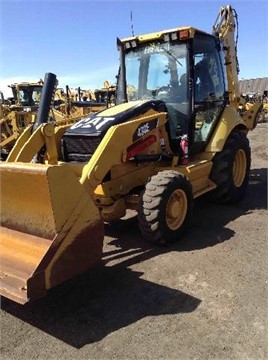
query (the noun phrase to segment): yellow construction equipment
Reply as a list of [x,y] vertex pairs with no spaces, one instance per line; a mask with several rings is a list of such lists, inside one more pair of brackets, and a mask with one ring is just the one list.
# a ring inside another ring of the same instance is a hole
[[137,211],[137,221],[143,237],[156,244],[169,244],[180,240],[190,223],[194,199],[209,192],[216,202],[233,203],[241,199],[248,183],[251,157],[247,133],[255,127],[261,104],[254,104],[249,110],[245,109],[238,90],[238,67],[235,36],[237,15],[234,9],[229,5],[220,9],[211,35],[192,27],[183,27],[117,40],[120,59],[115,105],[86,117],[72,125],[59,126],[47,122],[52,91],[55,85],[56,75],[47,73],[36,123],[24,132],[5,163],[0,164],[2,193],[1,204],[1,294],[20,303],[24,303],[44,295],[48,289],[92,267],[101,260],[104,231],[103,223],[121,219],[129,208]]
[[54,120],[58,123],[73,123],[89,114],[94,112],[98,112],[107,108],[114,105],[115,93],[115,86],[111,86],[108,81],[104,81],[104,87],[100,89],[96,89],[94,92],[90,90],[83,90],[79,87],[72,91],[67,85],[65,91],[61,88],[57,88],[55,92],[54,100],[53,104],[54,104],[51,114]]
[[13,96],[5,101],[3,100],[0,105],[0,129],[1,137],[0,146],[1,158],[5,159],[24,129],[31,123],[35,121],[43,87],[43,81],[41,80],[37,82],[26,82],[16,83],[9,85],[12,91]]
[[[1,92],[0,115],[0,127],[1,139],[0,144],[1,160],[5,160],[12,149],[17,140],[28,125],[35,122],[37,115],[38,107],[40,102],[43,85],[43,80],[36,82],[26,82],[16,83],[8,86],[12,89],[13,97],[5,100]],[[60,88],[56,87],[50,113],[50,117],[54,122],[62,124],[66,123],[71,124],[85,116],[93,112],[97,112],[104,109],[109,106],[113,105],[113,97],[115,93],[115,87],[111,86],[105,80],[104,88],[98,89],[94,93],[90,91],[80,91],[79,87],[75,92],[70,90],[69,86],[66,86],[66,93]],[[87,96],[88,101],[84,100]],[[98,101],[96,100],[97,95]]]

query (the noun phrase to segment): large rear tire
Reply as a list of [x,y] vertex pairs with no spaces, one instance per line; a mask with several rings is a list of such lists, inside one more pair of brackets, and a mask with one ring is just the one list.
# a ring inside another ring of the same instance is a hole
[[186,176],[171,170],[169,171],[163,171],[153,176],[146,186],[141,198],[138,214],[139,227],[144,238],[154,243],[161,245],[178,241],[182,236],[187,228],[192,215],[193,203],[192,187]]
[[218,187],[211,193],[213,200],[219,203],[234,203],[239,201],[244,195],[248,184],[251,161],[251,151],[248,139],[245,134],[239,131],[235,131],[229,135],[222,152],[216,154],[213,160],[213,166],[211,172],[210,178]]

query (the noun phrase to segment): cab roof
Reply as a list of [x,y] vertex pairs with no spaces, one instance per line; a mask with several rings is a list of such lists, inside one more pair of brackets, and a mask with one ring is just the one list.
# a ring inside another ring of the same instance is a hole
[[43,84],[40,80],[40,82],[25,82],[15,83],[8,85],[8,87],[13,88],[18,86],[19,87],[30,87],[43,86]]
[[187,26],[189,27],[181,27],[165,30],[159,31],[157,32],[140,35],[130,37],[121,39],[122,42],[124,43],[132,41],[136,41],[140,43],[142,42],[146,42],[152,40],[163,39],[165,35],[168,35],[177,33],[178,34],[180,39],[187,39],[192,38],[194,37],[196,33],[200,33],[208,35],[212,35],[193,27]]

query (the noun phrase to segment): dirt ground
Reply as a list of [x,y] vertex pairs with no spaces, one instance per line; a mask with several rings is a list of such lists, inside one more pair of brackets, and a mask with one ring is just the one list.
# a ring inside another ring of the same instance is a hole
[[94,359],[98,360],[113,359],[128,359],[225,360],[263,360],[268,358],[267,318],[268,280],[267,212],[268,122],[262,122],[249,134],[252,150],[252,167],[249,185],[245,199],[233,207],[212,204],[200,199],[196,199],[193,225],[190,231],[179,243],[167,248],[154,247],[142,240],[133,214],[115,225],[106,227],[103,265],[49,292],[46,297],[26,306],[20,306],[4,298],[1,299],[1,359],[23,360],[42,359]]

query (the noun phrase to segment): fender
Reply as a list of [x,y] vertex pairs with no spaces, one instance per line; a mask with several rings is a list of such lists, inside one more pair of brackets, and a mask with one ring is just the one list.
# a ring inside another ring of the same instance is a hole
[[227,105],[224,110],[221,116],[221,120],[218,124],[207,146],[206,147],[205,152],[213,152],[213,153],[222,151],[226,140],[234,128],[238,127],[244,129],[247,133],[249,129],[247,126],[247,124],[243,119],[237,112],[235,108],[229,105]]

